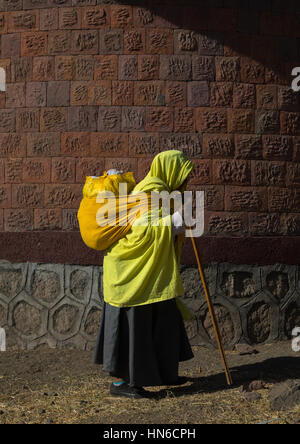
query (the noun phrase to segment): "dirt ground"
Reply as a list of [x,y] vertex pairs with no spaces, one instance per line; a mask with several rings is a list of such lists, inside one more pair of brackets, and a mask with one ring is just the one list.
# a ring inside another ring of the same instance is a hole
[[[266,422],[291,424],[300,423],[300,405],[292,410],[279,413],[271,410],[268,400],[268,390],[275,383],[300,377],[300,353],[293,352],[289,342],[258,346],[259,354],[248,356],[239,356],[235,351],[227,353],[235,386],[227,389],[219,356],[216,350],[193,346],[194,359],[182,364],[180,374],[189,377],[188,382],[180,387],[161,387],[149,388],[151,399],[133,400],[109,397],[109,387],[112,379],[97,366],[92,364],[92,353],[73,350],[56,350],[44,348],[34,351],[9,351],[0,353],[0,424],[54,423],[151,424],[191,424],[218,423],[253,424]],[[254,402],[246,402],[244,394],[239,391],[241,384],[262,378],[267,383],[266,388],[258,392],[263,398]]]

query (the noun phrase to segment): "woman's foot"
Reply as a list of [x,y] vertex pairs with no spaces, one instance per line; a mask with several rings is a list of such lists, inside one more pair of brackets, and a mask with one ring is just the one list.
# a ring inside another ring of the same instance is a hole
[[123,383],[112,383],[110,389],[110,395],[112,396],[121,397],[125,397],[129,398],[138,399],[146,398],[147,396],[147,391],[142,388],[128,386],[130,385],[125,382],[121,382]]

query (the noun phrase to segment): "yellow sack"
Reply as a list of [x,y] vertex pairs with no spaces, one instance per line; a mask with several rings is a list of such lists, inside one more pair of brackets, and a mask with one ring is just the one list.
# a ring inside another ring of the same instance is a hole
[[108,175],[105,170],[102,176],[96,178],[89,176],[87,178],[83,190],[83,196],[89,198],[96,198],[99,192],[106,191],[113,192],[117,197],[119,194],[119,184],[123,183],[127,184],[127,194],[131,193],[136,185],[136,183],[132,172],[122,173],[124,174],[118,174]]
[[[137,217],[143,214],[147,211],[150,204],[151,195],[146,195],[142,193],[136,193],[133,197],[130,194],[136,184],[132,171],[124,174],[108,175],[105,171],[102,177],[97,178],[87,177],[83,190],[83,196],[78,213],[78,218],[81,235],[83,240],[88,247],[100,251],[108,248],[128,233]],[[119,184],[125,183],[124,194],[119,195]],[[107,197],[107,192],[113,193]]]

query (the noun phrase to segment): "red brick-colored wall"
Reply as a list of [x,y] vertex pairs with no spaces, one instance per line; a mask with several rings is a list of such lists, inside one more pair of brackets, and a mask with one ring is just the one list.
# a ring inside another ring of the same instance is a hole
[[[138,181],[144,177],[155,154],[166,149],[183,149],[196,164],[190,185],[191,189],[204,189],[206,193],[206,235],[220,238],[207,253],[207,260],[214,256],[216,248],[224,252],[224,237],[244,238],[262,236],[257,249],[273,251],[272,237],[286,236],[289,245],[299,245],[300,223],[300,94],[291,90],[292,68],[300,65],[300,7],[297,1],[264,0],[236,1],[232,0],[188,1],[175,0],[122,2],[102,0],[96,6],[96,0],[2,0],[0,7],[1,59],[0,66],[6,68],[7,90],[0,94],[0,257],[12,260],[31,260],[51,262],[97,262],[98,256],[84,249],[77,228],[76,214],[80,201],[85,175],[100,175],[104,169],[118,167],[133,171]],[[241,263],[246,262],[249,249],[240,247]]]

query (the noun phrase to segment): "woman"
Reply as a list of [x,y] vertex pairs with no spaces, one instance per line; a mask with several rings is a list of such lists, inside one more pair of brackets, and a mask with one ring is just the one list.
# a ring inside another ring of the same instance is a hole
[[[118,379],[111,386],[110,392],[111,396],[123,396],[137,398],[147,396],[143,386],[171,385],[180,383],[178,372],[179,362],[193,358],[193,354],[187,337],[177,297],[183,295],[184,291],[179,271],[180,253],[184,234],[177,236],[178,232],[174,225],[164,226],[161,218],[158,226],[140,224],[138,218],[128,234],[110,247],[106,252],[103,264],[103,277],[104,305],[94,358],[95,363],[103,364],[103,369]],[[161,153],[154,158],[148,175],[135,188],[133,192],[159,192],[166,191],[170,193],[176,190],[184,191],[189,176],[194,166],[181,151],[172,150]],[[182,226],[180,232],[185,230]]]

